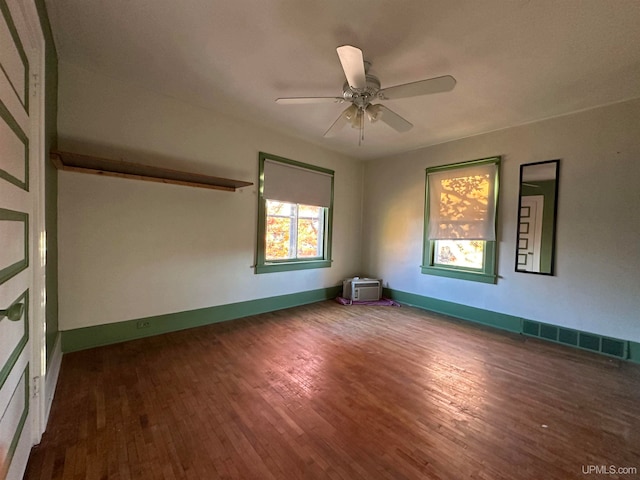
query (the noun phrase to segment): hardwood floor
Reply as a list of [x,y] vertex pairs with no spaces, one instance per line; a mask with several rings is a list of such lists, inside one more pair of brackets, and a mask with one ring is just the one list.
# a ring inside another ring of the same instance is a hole
[[40,445],[33,449],[27,472],[27,479],[394,479],[511,479],[639,478],[631,469],[613,476],[611,468],[636,468],[640,473],[640,366],[431,314],[408,307],[341,306],[332,301],[65,355],[49,425]]

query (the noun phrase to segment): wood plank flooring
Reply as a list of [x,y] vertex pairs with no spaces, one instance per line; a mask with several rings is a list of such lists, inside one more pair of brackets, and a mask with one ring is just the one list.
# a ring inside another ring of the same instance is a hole
[[40,445],[33,449],[25,479],[390,479],[488,479],[553,479],[640,478],[640,366],[504,332],[500,332],[407,307],[342,306],[330,301],[228,322],[65,355],[49,424]]

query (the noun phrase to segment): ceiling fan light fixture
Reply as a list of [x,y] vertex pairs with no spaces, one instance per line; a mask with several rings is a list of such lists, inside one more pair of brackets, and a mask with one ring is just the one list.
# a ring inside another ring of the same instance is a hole
[[369,105],[366,110],[367,115],[371,123],[374,123],[381,119],[383,114],[383,109],[382,111],[381,105],[377,104],[375,105]]
[[344,110],[343,115],[347,122],[353,123],[357,117],[358,111],[358,107],[357,109],[356,105],[352,104],[351,106]]
[[363,112],[361,109],[357,109],[357,112],[350,121],[351,123],[351,127],[354,128],[361,128],[363,117]]

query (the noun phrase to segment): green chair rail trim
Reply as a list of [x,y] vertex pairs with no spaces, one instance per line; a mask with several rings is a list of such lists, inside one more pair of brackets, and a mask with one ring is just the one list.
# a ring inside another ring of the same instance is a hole
[[211,324],[317,302],[334,298],[340,294],[341,286],[335,286],[326,288],[284,295],[186,311],[107,324],[62,331],[62,351],[65,353],[107,345]]
[[[386,288],[384,291],[384,295],[401,303],[468,321],[508,331],[538,338],[562,345],[579,349],[640,364],[640,343],[631,341],[613,338],[530,320],[519,317],[433,298]],[[626,344],[626,350],[623,357],[608,354],[604,351],[593,348],[583,348],[577,340],[576,345],[549,336],[545,336],[542,325],[560,331],[574,331],[579,337],[592,338],[599,338],[616,342],[622,342]],[[529,331],[533,323],[541,325],[537,333]]]

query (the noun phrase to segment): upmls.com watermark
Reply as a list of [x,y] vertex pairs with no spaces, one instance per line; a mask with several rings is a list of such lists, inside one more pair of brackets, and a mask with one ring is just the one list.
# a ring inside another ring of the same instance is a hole
[[591,464],[589,465],[582,465],[582,473],[586,475],[594,474],[603,475],[636,475],[638,472],[638,468],[629,466],[625,467],[614,465],[595,465]]

